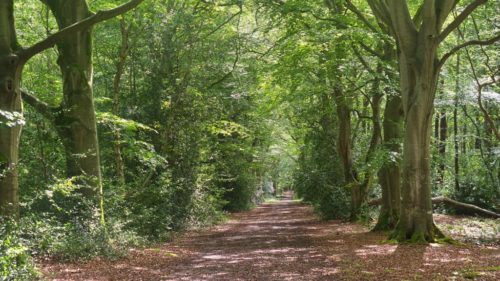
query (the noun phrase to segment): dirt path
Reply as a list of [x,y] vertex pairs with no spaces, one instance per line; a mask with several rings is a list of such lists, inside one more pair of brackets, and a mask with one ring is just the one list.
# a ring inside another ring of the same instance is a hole
[[392,245],[380,243],[386,237],[382,234],[371,233],[359,225],[336,221],[320,222],[312,212],[310,207],[287,199],[276,203],[266,204],[246,213],[237,214],[227,223],[205,231],[186,234],[172,242],[155,248],[132,252],[129,258],[114,262],[94,261],[83,264],[45,264],[43,270],[49,280],[251,280],[471,280],[465,278],[473,276],[478,280],[499,280],[500,251],[498,246],[408,245]]

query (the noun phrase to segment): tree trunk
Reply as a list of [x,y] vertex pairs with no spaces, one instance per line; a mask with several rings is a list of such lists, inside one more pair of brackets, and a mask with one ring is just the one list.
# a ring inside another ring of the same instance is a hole
[[457,54],[456,67],[456,77],[454,107],[453,116],[453,120],[454,126],[453,124],[454,142],[454,179],[455,191],[460,191],[459,174],[460,170],[459,163],[459,151],[458,128],[458,107],[459,103],[458,98],[458,94],[460,90],[460,82],[459,78],[460,68],[460,54]]
[[14,53],[18,48],[15,31],[13,12],[13,0],[0,1],[0,216],[6,216],[18,219],[19,211],[18,178],[19,147],[21,131],[23,123],[22,118],[23,111],[20,90],[19,88],[22,68],[17,57]]
[[[381,140],[382,128],[380,117],[380,106],[383,96],[379,89],[380,84],[380,80],[376,79],[373,84],[372,89],[372,99],[370,104],[372,113],[372,133],[369,147],[366,154],[365,161],[368,165],[372,160]],[[351,220],[355,220],[360,214],[362,205],[366,200],[369,191],[373,181],[374,171],[370,169],[368,169],[365,174],[362,184],[357,184],[352,187],[351,214],[350,213]],[[377,73],[382,76],[382,64],[377,65]]]
[[436,144],[437,147],[439,147],[439,130],[440,122],[439,124],[440,118],[440,117],[438,113],[436,112],[434,120],[434,137]]
[[388,96],[384,113],[383,129],[384,135],[383,140],[383,144],[389,155],[388,159],[384,164],[379,172],[379,181],[382,191],[382,204],[378,220],[374,230],[377,231],[392,230],[398,223],[401,204],[401,176],[399,155],[401,154],[401,139],[403,135],[403,115],[402,102],[400,97],[396,95]]
[[341,88],[337,86],[334,90],[335,99],[337,107],[336,110],[339,126],[338,148],[340,159],[341,159],[344,173],[344,177],[347,183],[352,183],[356,178],[356,174],[353,168],[352,152],[351,143],[351,114],[350,109]]
[[352,132],[351,127],[351,111],[347,99],[339,85],[334,88],[334,95],[336,106],[336,111],[339,125],[338,142],[338,153],[342,163],[345,183],[351,190],[351,220],[355,220],[362,202],[363,195],[357,179],[357,174],[353,166],[351,139]]
[[[456,5],[456,1],[452,0],[430,1],[423,1],[420,6],[416,15],[412,16],[408,2],[403,0],[367,0],[372,11],[379,21],[384,23],[388,28],[385,32],[394,37],[399,51],[398,58],[400,73],[400,86],[402,95],[404,114],[404,141],[402,171],[402,207],[399,222],[392,236],[400,241],[412,240],[422,242],[434,241],[436,237],[442,235],[438,228],[434,225],[432,214],[430,162],[430,143],[432,127],[432,119],[437,80],[441,67],[453,52],[449,53],[438,59],[438,47],[455,29],[479,7],[488,1],[484,0],[471,1],[455,19],[445,26],[448,17]],[[455,51],[463,47],[459,46],[455,47]]]
[[438,152],[439,156],[438,163],[439,163],[438,168],[438,182],[440,186],[442,186],[444,182],[444,175],[446,164],[445,166],[446,156],[446,143],[448,132],[447,115],[445,111],[443,111],[439,116],[440,121],[439,130],[439,139]]
[[403,106],[405,114],[404,129],[404,140],[402,170],[402,207],[399,222],[392,236],[399,241],[411,240],[417,242],[427,242],[434,241],[437,235],[442,235],[433,222],[432,211],[431,190],[430,155],[430,145],[434,104],[433,104],[437,86],[436,59],[437,46],[425,38],[423,42],[419,42],[414,53],[401,53],[399,58],[401,81],[401,86],[403,97]]
[[[57,45],[59,52],[58,63],[62,72],[63,82],[63,99],[59,115],[54,119],[58,132],[61,137],[66,153],[67,177],[77,177],[85,187],[81,189],[82,194],[92,201],[99,197],[102,210],[102,179],[100,165],[100,160],[93,92],[92,40],[91,30],[87,29],[70,35],[61,40]],[[48,4],[56,19],[60,29],[73,24],[91,15],[85,0],[77,1],[48,1]],[[103,223],[103,214],[101,209],[101,220]]]
[[[128,37],[129,33],[129,28],[127,28],[123,17],[120,21],[121,39],[121,44],[120,49],[118,53],[118,59],[116,63],[116,71],[113,82],[113,106],[112,113],[118,116],[120,112],[120,101],[121,79],[123,75],[125,68],[125,63],[128,55],[129,49]],[[124,163],[121,151],[121,135],[120,131],[117,127],[113,133],[114,138],[113,145],[113,149],[115,164],[115,169],[117,178],[120,185],[125,185]]]

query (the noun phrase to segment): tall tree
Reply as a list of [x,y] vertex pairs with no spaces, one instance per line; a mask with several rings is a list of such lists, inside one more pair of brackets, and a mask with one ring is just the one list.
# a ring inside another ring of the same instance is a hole
[[17,41],[14,20],[13,0],[9,0],[0,2],[0,215],[17,216],[18,212],[18,164],[19,158],[18,151],[22,125],[22,103],[19,90],[21,75],[21,68],[18,55],[15,54],[21,49]]
[[[68,178],[80,177],[85,184],[81,191],[89,198],[94,198],[95,194],[102,193],[102,180],[100,164],[100,157],[95,112],[93,92],[92,37],[91,28],[68,35],[57,43],[59,54],[58,62],[63,79],[63,98],[55,120],[55,124],[65,148],[67,173]],[[60,30],[89,17],[91,13],[85,0],[72,1],[60,0],[45,0],[55,17]]]
[[[1,24],[0,29],[0,72],[2,84],[0,95],[0,107],[2,114],[1,119],[3,123],[0,127],[0,152],[1,174],[6,176],[0,177],[0,215],[17,216],[18,212],[18,177],[17,173],[19,142],[22,124],[19,120],[22,118],[22,106],[20,84],[23,67],[27,61],[37,54],[63,41],[70,36],[75,36],[83,30],[87,30],[93,25],[126,12],[140,4],[144,0],[133,0],[116,8],[106,11],[102,11],[95,14],[87,13],[84,17],[78,16],[77,22],[69,23],[58,32],[35,44],[28,48],[23,48],[17,43],[16,30],[14,23],[14,10],[13,1],[7,0],[0,3]],[[72,69],[66,69],[68,76],[64,78],[69,82],[74,81],[77,85],[83,77],[73,76]],[[73,42],[83,48],[87,47],[85,41],[83,42]],[[84,77],[91,77],[91,72],[82,71]],[[88,100],[83,100],[85,106],[91,106]],[[65,1],[67,6],[71,6],[74,1]],[[71,104],[75,100],[70,100],[65,102]],[[86,109],[72,109],[73,112]],[[84,133],[80,131],[80,137],[84,137]],[[92,130],[91,126],[82,128]],[[76,91],[77,99],[81,98]],[[69,13],[68,17],[76,16]],[[61,64],[68,63],[61,60]],[[68,84],[69,88],[75,86]],[[82,127],[80,123],[77,127]],[[76,5],[80,8],[83,6]]]
[[369,3],[375,16],[391,28],[389,34],[395,38],[399,51],[398,57],[400,73],[400,78],[404,115],[404,138],[402,176],[402,206],[401,215],[393,237],[400,241],[410,240],[417,241],[434,241],[441,233],[434,223],[432,215],[430,161],[430,148],[431,126],[434,107],[434,101],[440,68],[451,55],[463,47],[475,44],[490,44],[494,42],[486,41],[467,42],[454,48],[440,59],[438,55],[438,49],[441,43],[475,10],[488,0],[476,0],[471,3],[453,20],[447,26],[443,27],[449,15],[457,4],[456,0],[448,0],[438,1],[426,0],[418,8],[414,17],[411,16],[409,7],[407,2],[402,0],[370,0]]

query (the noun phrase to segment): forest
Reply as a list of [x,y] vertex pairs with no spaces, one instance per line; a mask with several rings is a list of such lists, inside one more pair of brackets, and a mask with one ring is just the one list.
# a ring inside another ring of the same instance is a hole
[[500,0],[24,0],[0,0],[0,280],[471,280],[499,280],[500,229]]

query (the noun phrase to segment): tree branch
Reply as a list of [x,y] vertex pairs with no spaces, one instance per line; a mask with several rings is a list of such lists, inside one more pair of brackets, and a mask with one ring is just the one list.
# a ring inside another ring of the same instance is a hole
[[381,53],[377,51],[376,51],[368,46],[362,42],[359,42],[359,45],[366,51],[374,56],[379,58],[380,59],[384,60],[384,55]]
[[485,4],[488,0],[475,0],[470,4],[444,29],[438,37],[438,42],[441,42],[454,30],[473,12],[481,5]]
[[441,196],[439,197],[432,198],[432,202],[433,204],[444,203],[448,205],[452,206],[456,208],[468,210],[482,215],[485,216],[497,218],[500,218],[500,214],[498,214],[492,211],[484,209],[474,205],[460,202],[446,197]]
[[235,18],[241,15],[243,11],[241,8],[239,11],[228,18],[223,22],[217,26],[214,30],[210,31],[207,35],[204,36],[204,38],[208,38],[209,37],[218,31],[223,27],[230,22]]
[[416,40],[418,32],[409,12],[408,6],[405,0],[387,0],[387,4],[393,25],[396,37],[399,42],[400,46],[404,53],[411,53],[416,47]]
[[103,21],[110,19],[127,12],[137,6],[145,0],[131,0],[129,2],[110,10],[100,11],[74,24],[62,29],[59,31],[49,36],[45,39],[37,43],[26,49],[22,50],[18,53],[21,63],[24,63],[37,54],[43,52],[43,51],[52,47],[65,37],[70,34],[89,28],[94,25]]
[[[239,40],[240,40],[239,35],[236,42],[236,56],[233,63],[232,68],[232,69],[219,79],[216,81],[210,84],[207,89],[210,89],[217,85],[221,83],[231,76],[231,75],[235,70],[239,61],[240,57],[240,50],[241,48]],[[239,28],[240,23],[241,19],[242,9],[240,6],[240,11],[238,21],[238,30]]]
[[421,25],[423,18],[423,9],[424,5],[420,5],[418,9],[412,19],[412,20],[416,27],[419,27]]
[[368,0],[368,3],[373,13],[377,19],[388,27],[392,31],[390,32],[394,32],[393,27],[392,21],[388,10],[386,4],[376,0]]
[[375,74],[375,71],[371,68],[369,64],[363,57],[360,53],[358,49],[354,47],[353,50],[353,51],[355,55],[367,71],[372,74]]
[[346,7],[358,17],[358,19],[362,21],[372,32],[376,33],[380,33],[380,31],[368,21],[368,19],[364,16],[350,0],[346,0],[345,3]]
[[[467,49],[465,49],[466,56],[471,68],[474,79],[476,81],[478,93],[478,103],[480,110],[483,114],[486,121],[490,128],[493,132],[497,140],[500,140],[500,133],[496,126],[495,122],[491,117],[489,113],[484,106],[482,102],[482,92],[483,88],[489,85],[494,84],[498,81],[495,76],[491,76],[491,81],[481,82],[475,67],[471,56]],[[463,38],[463,34],[460,30],[460,28],[457,28],[459,35]]]
[[460,0],[442,0],[438,3],[435,4],[438,5],[437,21],[437,25],[439,31],[440,30],[445,22],[450,13],[455,7],[459,1]]
[[54,120],[54,113],[59,110],[58,109],[57,107],[53,107],[42,101],[26,90],[22,89],[21,91],[22,99],[36,110],[36,111],[49,120],[52,121]]
[[500,34],[498,34],[494,37],[486,40],[472,40],[456,46],[453,48],[440,59],[438,66],[439,67],[443,66],[446,61],[454,54],[463,48],[470,46],[475,45],[485,46],[490,45],[500,40]]

